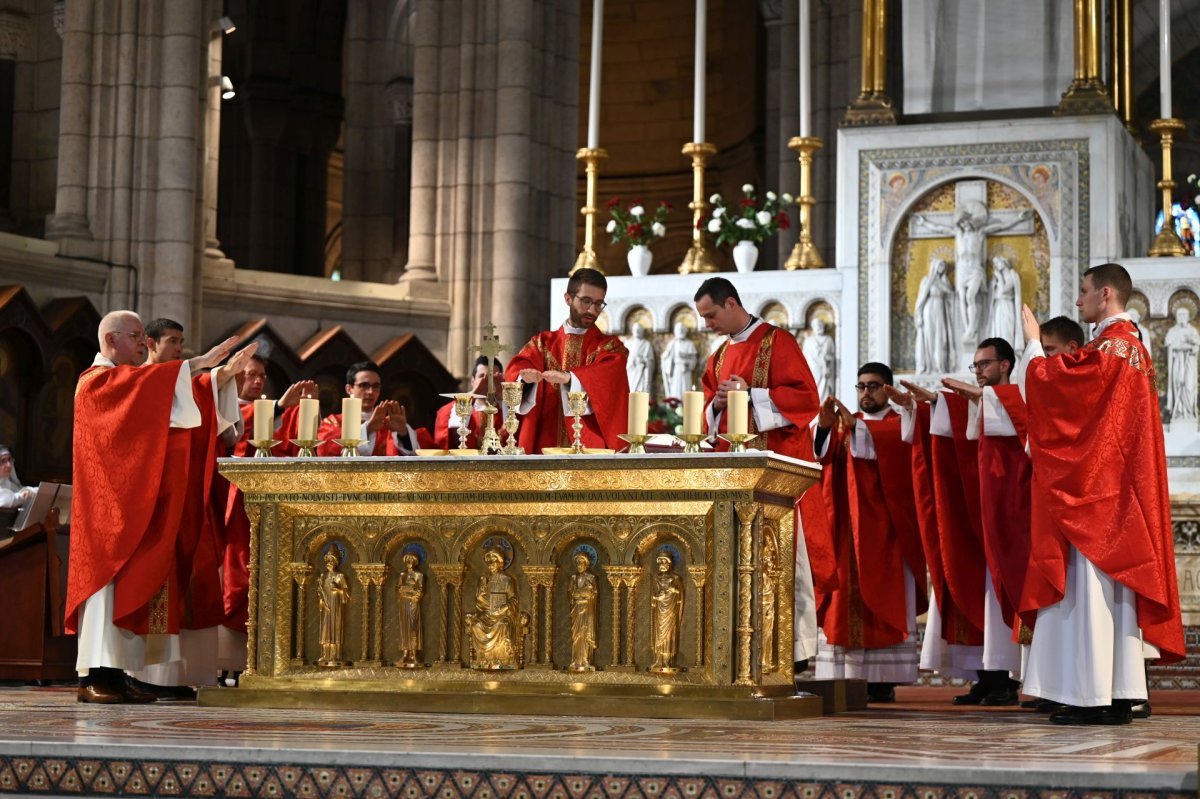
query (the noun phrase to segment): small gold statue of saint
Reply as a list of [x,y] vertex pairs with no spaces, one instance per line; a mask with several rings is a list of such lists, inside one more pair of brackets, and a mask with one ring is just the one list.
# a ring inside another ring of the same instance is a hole
[[763,672],[774,672],[777,667],[776,644],[776,613],[778,578],[778,554],[774,536],[764,534],[763,543],[761,589],[760,598],[762,639],[761,664]]
[[569,577],[568,594],[570,601],[571,661],[566,670],[572,672],[585,672],[596,670],[593,660],[597,639],[596,633],[598,586],[596,575],[590,571],[591,562],[588,554],[582,551],[575,554],[574,559],[575,573]]
[[683,587],[681,578],[673,572],[673,558],[665,551],[660,551],[656,558],[656,573],[652,579],[650,631],[653,660],[647,671],[666,674],[676,673],[681,670],[675,665],[683,608]]
[[399,641],[400,655],[397,665],[406,669],[415,669],[420,667],[418,660],[421,654],[423,637],[421,611],[421,602],[425,589],[425,577],[417,568],[419,561],[418,556],[412,552],[406,552],[402,558],[404,568],[399,576],[397,588],[399,615]]
[[521,611],[515,580],[503,571],[506,565],[504,555],[495,549],[489,549],[482,557],[488,572],[480,577],[474,612],[466,614],[471,643],[471,668],[483,670],[508,670],[522,668],[524,664],[524,636],[529,623],[528,614]]
[[321,656],[317,663],[320,667],[337,667],[349,665],[341,658],[345,637],[345,612],[351,596],[348,582],[344,574],[338,571],[339,559],[338,554],[331,549],[326,553],[324,560],[326,569],[318,579],[317,585],[320,610],[320,636]]

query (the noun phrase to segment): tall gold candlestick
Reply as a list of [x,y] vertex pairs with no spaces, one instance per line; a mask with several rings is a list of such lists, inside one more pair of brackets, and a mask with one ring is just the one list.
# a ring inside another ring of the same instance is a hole
[[597,200],[599,161],[609,155],[604,148],[582,148],[577,151],[577,159],[585,162],[587,184],[586,193],[586,205],[581,210],[585,220],[584,244],[571,273],[582,268],[591,268],[603,272],[595,253],[595,216],[597,212]]
[[798,239],[785,265],[787,270],[822,268],[826,265],[812,240],[811,227],[811,212],[815,201],[811,189],[811,176],[814,152],[824,146],[820,138],[799,136],[789,139],[788,147],[798,152],[800,168],[800,193],[796,200],[799,207],[799,232]]
[[1155,119],[1149,126],[1151,131],[1160,135],[1162,144],[1162,179],[1155,184],[1162,192],[1162,203],[1164,219],[1162,228],[1155,237],[1147,255],[1154,257],[1191,255],[1175,230],[1173,211],[1173,190],[1176,184],[1173,179],[1172,150],[1174,135],[1187,129],[1185,123],[1177,118]]
[[694,180],[693,189],[693,200],[688,206],[693,212],[693,245],[688,251],[678,269],[680,274],[717,272],[719,269],[705,243],[705,231],[701,229],[700,223],[709,208],[705,191],[705,170],[707,160],[717,152],[715,145],[703,142],[689,142],[683,148],[681,153],[692,158]]

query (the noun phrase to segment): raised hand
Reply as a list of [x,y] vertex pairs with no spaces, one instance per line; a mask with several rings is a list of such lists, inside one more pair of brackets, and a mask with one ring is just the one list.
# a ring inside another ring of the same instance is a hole
[[818,427],[824,429],[831,429],[839,417],[837,407],[839,403],[833,395],[830,395],[822,402],[817,420]]
[[856,426],[857,420],[852,411],[839,401],[835,400],[839,419],[842,429],[847,430],[852,429]]
[[570,383],[571,377],[569,373],[561,371],[545,371],[541,373],[541,378],[552,384],[559,385]]
[[408,428],[406,410],[402,404],[394,401],[390,401],[391,406],[388,412],[387,421],[387,426],[390,431],[397,433],[406,433]]
[[970,400],[976,401],[980,400],[983,394],[983,388],[975,384],[947,377],[942,379],[942,384],[956,393]]
[[389,406],[394,403],[389,400],[385,400],[378,403],[372,411],[371,415],[367,421],[366,426],[368,435],[372,435],[387,424],[389,412]]
[[222,388],[227,385],[230,380],[240,376],[259,346],[258,342],[252,342],[251,344],[234,354],[229,360],[225,367],[219,370],[216,376],[218,388]]
[[277,403],[280,408],[287,408],[297,406],[301,398],[310,397],[317,398],[318,392],[318,388],[316,382],[311,380],[302,380],[290,386],[284,393]]
[[937,394],[909,381],[901,380],[901,385],[905,387],[917,401],[930,402],[936,402],[937,398]]
[[1022,305],[1022,327],[1026,341],[1040,341],[1040,326],[1033,312],[1028,305]]
[[900,390],[890,385],[884,387],[885,392],[890,400],[900,407],[910,410],[915,407],[916,401],[912,393]]
[[232,336],[214,347],[204,354],[189,359],[188,363],[193,373],[214,367],[224,361],[227,356],[240,341],[240,337]]
[[538,370],[530,368],[520,370],[519,375],[520,380],[526,383],[535,384],[542,379],[542,373]]

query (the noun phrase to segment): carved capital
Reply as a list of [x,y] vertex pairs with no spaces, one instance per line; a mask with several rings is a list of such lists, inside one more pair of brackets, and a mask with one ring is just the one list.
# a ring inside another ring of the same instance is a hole
[[10,8],[2,8],[0,12],[0,60],[14,60],[18,58],[27,38],[32,26],[30,17],[22,11]]

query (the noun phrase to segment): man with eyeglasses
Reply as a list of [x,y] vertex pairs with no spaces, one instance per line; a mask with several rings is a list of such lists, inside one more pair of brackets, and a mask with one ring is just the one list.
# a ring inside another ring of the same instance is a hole
[[911,449],[901,439],[900,416],[889,406],[887,388],[893,384],[893,371],[885,364],[873,362],[860,366],[856,388],[859,410],[855,415],[833,396],[826,398],[814,423],[814,450],[824,467],[821,484],[838,553],[838,587],[827,594],[816,660],[817,679],[866,679],[868,702],[895,702],[895,685],[915,683],[918,679],[917,618],[929,605],[924,588],[925,563],[911,480]]
[[1134,288],[1126,268],[1110,263],[1086,269],[1076,303],[1083,321],[1095,325],[1095,338],[1077,352],[1045,357],[1039,339],[1040,328],[1030,308],[1022,308],[1023,327],[1030,344],[1025,353],[1025,388],[1029,410],[1029,448],[1033,466],[1032,499],[1032,560],[1019,610],[1035,620],[1026,674],[1027,692],[1064,705],[1049,716],[1057,724],[1126,724],[1133,719],[1133,706],[1148,699],[1145,660],[1172,663],[1185,657],[1176,572],[1163,432],[1154,367],[1125,306]]
[[193,447],[206,448],[237,419],[234,377],[254,353],[254,343],[231,357],[225,367],[198,377],[194,388],[192,375],[222,363],[239,340],[231,337],[205,354],[188,360],[142,366],[147,354],[145,331],[137,314],[118,310],[103,317],[98,330],[100,354],[79,379],[75,398],[73,502],[70,562],[65,629],[78,635],[79,702],[94,703],[145,703],[157,698],[126,679],[122,671],[139,671],[148,663],[168,661],[178,649],[184,593],[191,590],[192,565],[182,558],[196,546],[184,539],[196,532],[182,525],[188,501],[194,502]]
[[[702,380],[706,404],[706,428],[711,438],[726,430],[726,409],[729,390],[747,391],[749,400],[748,431],[758,436],[749,446],[805,460],[814,458],[810,425],[821,405],[813,376],[794,336],[747,312],[734,285],[722,276],[706,279],[694,295],[695,309],[709,330],[726,337],[708,358]],[[816,650],[818,630],[817,594],[836,588],[837,570],[823,495],[815,487],[796,499],[798,528],[795,566],[794,669],[801,673]],[[715,439],[718,452],[729,448],[725,441]]]
[[[390,400],[381,400],[382,384],[379,366],[370,360],[354,363],[347,369],[345,391],[347,396],[361,399],[364,419],[360,435],[362,441],[356,448],[361,456],[392,456],[411,453],[408,447],[408,427],[406,410],[400,403]],[[325,457],[341,455],[342,447],[335,442],[342,437],[342,414],[338,412],[324,417],[319,425],[317,455]],[[285,432],[293,439],[296,431],[289,429]]]
[[523,400],[517,411],[523,418],[519,433],[519,444],[529,454],[541,453],[545,448],[566,447],[573,442],[572,422],[568,401],[568,391],[587,391],[588,404],[582,419],[581,441],[585,447],[618,449],[625,444],[617,437],[626,431],[629,388],[626,368],[628,351],[618,336],[605,334],[596,327],[596,321],[606,305],[607,282],[602,272],[582,267],[570,275],[564,300],[568,308],[568,319],[560,329],[538,333],[510,361],[505,372],[506,381],[524,383]]

